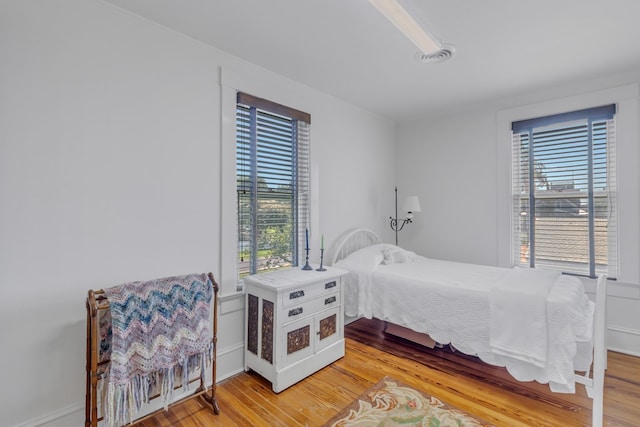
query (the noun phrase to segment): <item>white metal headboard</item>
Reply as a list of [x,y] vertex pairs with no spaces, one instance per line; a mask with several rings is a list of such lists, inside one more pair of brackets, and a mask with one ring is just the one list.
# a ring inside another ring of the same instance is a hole
[[330,264],[332,265],[356,251],[365,247],[381,243],[383,242],[376,233],[367,229],[355,229],[343,236],[338,243]]

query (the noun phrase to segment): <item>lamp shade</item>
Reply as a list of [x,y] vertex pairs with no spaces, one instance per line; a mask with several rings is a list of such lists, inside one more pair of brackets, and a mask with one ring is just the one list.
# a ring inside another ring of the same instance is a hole
[[419,201],[417,196],[410,196],[405,199],[403,205],[403,212],[407,212],[412,213],[417,212],[421,212],[421,209]]

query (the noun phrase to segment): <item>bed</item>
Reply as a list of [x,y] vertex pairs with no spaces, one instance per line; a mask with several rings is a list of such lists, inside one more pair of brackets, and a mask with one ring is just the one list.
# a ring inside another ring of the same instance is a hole
[[375,318],[385,321],[390,326],[388,332],[401,332],[403,337],[412,339],[422,344],[437,343],[474,356],[491,365],[502,366],[518,381],[535,381],[549,385],[552,392],[575,393],[576,382],[585,385],[589,396],[593,399],[593,426],[602,425],[603,384],[606,358],[604,318],[606,277],[598,277],[595,304],[587,297],[581,279],[557,272],[524,268],[502,268],[430,259],[390,244],[384,244],[374,232],[362,228],[347,233],[337,241],[330,264],[350,271],[345,281],[345,316]]

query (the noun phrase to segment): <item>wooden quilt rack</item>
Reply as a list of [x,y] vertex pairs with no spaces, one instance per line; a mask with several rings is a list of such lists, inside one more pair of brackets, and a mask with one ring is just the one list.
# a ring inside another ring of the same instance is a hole
[[[100,336],[99,313],[109,309],[109,303],[104,290],[89,290],[86,304],[87,308],[86,379],[85,427],[97,427],[99,422],[104,419],[104,415],[98,413],[98,386],[108,365],[109,360],[100,360]],[[168,405],[173,406],[193,398],[201,396],[211,407],[213,413],[217,415],[220,410],[215,396],[216,386],[216,370],[217,330],[217,298],[219,287],[212,273],[207,274],[213,285],[213,296],[212,301],[213,309],[212,332],[213,351],[212,362],[212,384],[209,389],[202,380],[197,389],[191,394]],[[144,420],[153,416],[165,408],[161,408],[151,413],[143,416],[132,421],[132,424]],[[199,379],[190,379],[190,383]],[[177,385],[175,390],[183,386]],[[159,396],[153,396],[152,399]]]

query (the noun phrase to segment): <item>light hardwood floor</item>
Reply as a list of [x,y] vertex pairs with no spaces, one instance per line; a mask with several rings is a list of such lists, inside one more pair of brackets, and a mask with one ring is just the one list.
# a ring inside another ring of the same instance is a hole
[[[216,392],[221,414],[215,415],[203,407],[200,399],[193,399],[137,424],[136,427],[167,426],[190,427],[219,426],[320,426],[383,377],[388,375],[498,426],[591,426],[591,400],[587,397],[583,386],[577,385],[577,394],[563,394],[551,393],[546,385],[535,383],[520,383],[512,379],[504,369],[487,365],[473,358],[446,350],[429,350],[401,340],[385,339],[381,322],[363,319],[346,327],[346,356],[279,394],[272,393],[270,383],[253,372],[239,374],[218,384]],[[605,387],[605,426],[640,426],[640,358],[609,351]]]

